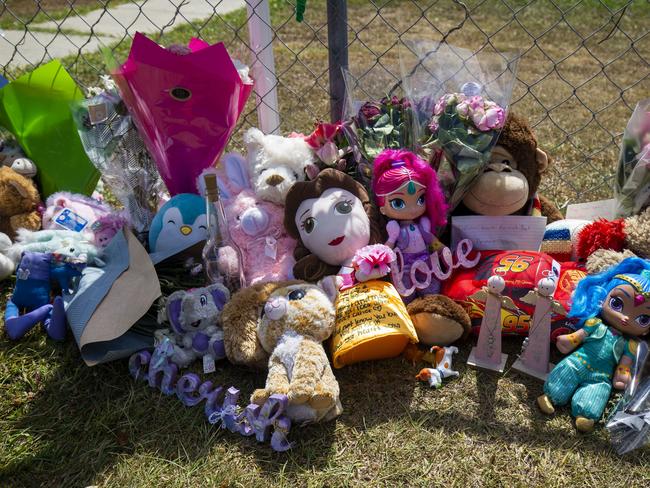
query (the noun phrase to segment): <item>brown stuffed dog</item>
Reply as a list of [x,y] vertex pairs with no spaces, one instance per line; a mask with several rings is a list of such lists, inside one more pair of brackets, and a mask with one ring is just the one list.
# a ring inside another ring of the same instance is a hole
[[269,366],[265,387],[257,390],[251,395],[251,402],[261,405],[273,394],[285,394],[288,398],[287,415],[294,421],[302,424],[333,419],[341,413],[342,409],[339,397],[339,387],[322,344],[334,331],[335,315],[333,304],[323,290],[318,286],[300,281],[287,281],[254,285],[237,292],[226,305],[222,313],[222,321],[226,354],[231,362],[258,368]]
[[[558,209],[549,201],[537,193],[543,175],[549,165],[549,159],[545,152],[538,148],[536,137],[526,120],[509,112],[505,125],[491,154],[491,159],[484,171],[470,188],[453,215],[480,215],[491,216],[514,215],[530,215],[537,213],[547,217],[549,223],[564,218]],[[421,342],[428,345],[446,346],[466,336],[471,329],[471,321],[465,309],[452,300],[442,295],[432,295],[415,299],[407,306]]]
[[0,232],[5,233],[13,240],[18,229],[23,228],[34,231],[41,229],[41,216],[37,210],[40,200],[39,194],[33,182],[29,179],[17,173],[9,167],[0,167]]

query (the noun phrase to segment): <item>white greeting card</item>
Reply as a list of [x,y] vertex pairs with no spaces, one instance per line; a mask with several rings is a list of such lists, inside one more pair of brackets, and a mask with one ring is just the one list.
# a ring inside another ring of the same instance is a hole
[[452,218],[452,248],[455,248],[459,241],[463,239],[468,239],[472,241],[476,250],[516,250],[539,251],[544,234],[547,221],[546,217],[514,216],[500,216],[496,217],[484,216],[457,216]]

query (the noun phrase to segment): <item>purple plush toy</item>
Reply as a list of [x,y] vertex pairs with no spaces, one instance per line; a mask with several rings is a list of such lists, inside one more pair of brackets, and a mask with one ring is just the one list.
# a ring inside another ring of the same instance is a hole
[[53,253],[44,253],[24,251],[19,266],[16,272],[16,283],[12,297],[7,304],[5,315],[5,327],[8,335],[13,341],[21,338],[33,327],[41,321],[49,337],[55,340],[64,340],[66,332],[66,321],[63,301],[62,297],[57,295],[51,303],[52,282],[58,283],[63,293],[68,291],[74,278],[80,276],[85,263],[70,261],[67,257]]
[[225,304],[230,298],[230,294],[227,288],[220,284],[213,284],[207,287],[174,292],[166,300],[160,311],[159,322],[164,323],[169,323],[170,328],[156,331],[156,338],[159,343],[168,338],[173,346],[171,353],[171,362],[182,368],[188,366],[196,359],[208,356],[206,364],[225,357],[225,353],[222,330],[219,326],[221,313]]

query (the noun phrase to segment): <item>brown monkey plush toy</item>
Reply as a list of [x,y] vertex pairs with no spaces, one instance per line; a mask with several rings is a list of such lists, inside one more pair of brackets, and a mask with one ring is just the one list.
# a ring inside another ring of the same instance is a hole
[[558,209],[548,200],[537,193],[543,175],[549,167],[549,159],[546,153],[538,147],[536,137],[526,120],[510,112],[504,127],[492,152],[490,161],[482,174],[470,188],[458,208],[454,211],[454,215],[481,215],[492,216],[515,215],[541,215],[547,217],[547,223],[564,218]]
[[[547,154],[538,147],[536,137],[526,120],[509,112],[505,125],[491,154],[491,159],[484,171],[468,190],[460,205],[455,209],[452,215],[478,215],[493,216],[516,215],[541,215],[547,217],[547,223],[562,219],[562,214],[550,201],[537,193],[543,173],[548,169],[549,161]],[[424,344],[443,346],[448,345],[467,335],[471,326],[470,318],[464,308],[447,297],[440,295],[430,295],[416,299],[408,305],[408,310],[417,331],[419,340]]]

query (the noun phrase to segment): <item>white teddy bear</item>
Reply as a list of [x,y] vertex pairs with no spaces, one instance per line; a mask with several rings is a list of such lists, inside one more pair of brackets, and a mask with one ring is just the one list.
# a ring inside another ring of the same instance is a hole
[[284,137],[276,135],[266,135],[256,128],[251,128],[244,134],[244,142],[247,148],[248,160],[252,174],[252,181],[255,192],[261,199],[284,206],[286,195],[291,187],[296,181],[305,181],[307,168],[315,165],[316,159],[312,150],[302,137]]
[[5,233],[0,233],[0,281],[4,280],[12,275],[16,268],[20,259],[20,251],[16,252],[9,237]]

